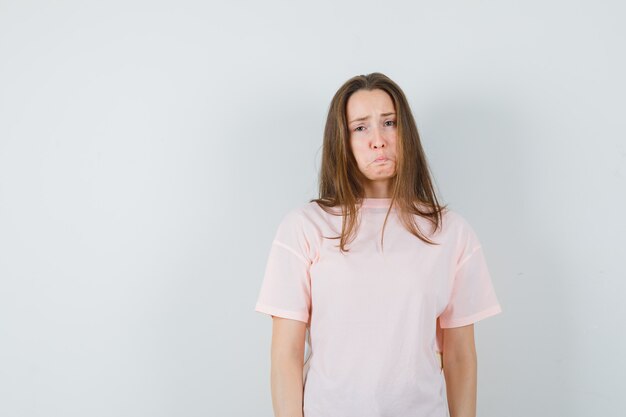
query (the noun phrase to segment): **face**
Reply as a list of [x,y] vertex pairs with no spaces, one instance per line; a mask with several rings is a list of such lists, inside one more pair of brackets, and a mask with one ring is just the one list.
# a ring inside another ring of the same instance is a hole
[[358,90],[349,97],[347,104],[347,116],[350,146],[360,171],[366,179],[364,185],[366,197],[373,197],[377,198],[390,197],[391,187],[391,180],[396,174],[396,157],[397,121],[394,104],[390,96],[381,89],[369,90]]

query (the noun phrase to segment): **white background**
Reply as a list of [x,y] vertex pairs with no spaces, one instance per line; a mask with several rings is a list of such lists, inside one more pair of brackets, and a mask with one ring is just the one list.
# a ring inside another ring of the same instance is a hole
[[401,85],[412,106],[442,201],[466,217],[481,238],[504,313],[475,325],[479,363],[478,414],[483,417],[608,416],[623,412],[626,293],[626,185],[624,5],[617,1],[521,1],[341,2],[73,1],[0,1],[0,416],[133,416],[272,416],[269,382],[270,318],[253,310],[277,221],[290,209],[315,197],[323,125],[332,94],[349,77],[380,70]]

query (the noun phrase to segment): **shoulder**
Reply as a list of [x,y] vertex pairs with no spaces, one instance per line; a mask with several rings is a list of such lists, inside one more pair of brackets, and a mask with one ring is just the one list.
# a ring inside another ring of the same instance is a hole
[[310,237],[317,235],[324,211],[320,208],[318,204],[314,202],[307,202],[291,208],[284,213],[280,222],[279,229],[285,229],[296,230]]
[[471,251],[481,246],[480,240],[474,228],[464,215],[454,210],[446,209],[443,222],[448,231],[447,235],[449,239],[456,242],[457,249],[461,251]]
[[473,227],[464,215],[455,209],[445,208],[442,212],[442,217],[443,229],[448,236],[461,240],[465,240],[475,235],[475,232]]
[[293,224],[303,224],[312,222],[315,217],[321,209],[320,209],[318,204],[314,202],[308,202],[289,208],[283,216],[283,222],[287,222]]
[[314,262],[318,256],[321,238],[319,225],[315,220],[315,213],[309,203],[287,209],[278,226],[274,240],[292,248],[309,262]]
[[469,224],[465,217],[459,212],[454,209],[446,208],[442,210],[442,219],[445,225],[450,228],[461,228],[465,227]]
[[290,209],[285,216],[293,221],[300,222],[306,224],[320,225],[321,223],[325,223],[329,217],[341,216],[341,210],[336,207],[323,207],[315,201],[311,201],[299,205]]

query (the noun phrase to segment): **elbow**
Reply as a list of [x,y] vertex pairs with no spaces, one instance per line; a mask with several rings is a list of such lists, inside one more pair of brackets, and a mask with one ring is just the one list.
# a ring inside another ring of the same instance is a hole
[[473,344],[467,344],[451,347],[449,345],[448,349],[443,351],[442,358],[443,369],[462,368],[473,368],[477,367],[477,355],[476,350]]
[[472,349],[460,351],[454,351],[443,352],[442,365],[443,363],[443,369],[451,370],[452,369],[477,369],[477,356],[476,351]]

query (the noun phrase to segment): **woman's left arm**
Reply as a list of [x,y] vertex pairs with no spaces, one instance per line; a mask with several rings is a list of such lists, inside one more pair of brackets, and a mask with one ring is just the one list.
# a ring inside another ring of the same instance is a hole
[[474,324],[459,327],[443,329],[443,370],[446,383],[447,400],[451,417],[476,417],[477,371],[477,359],[474,338]]

